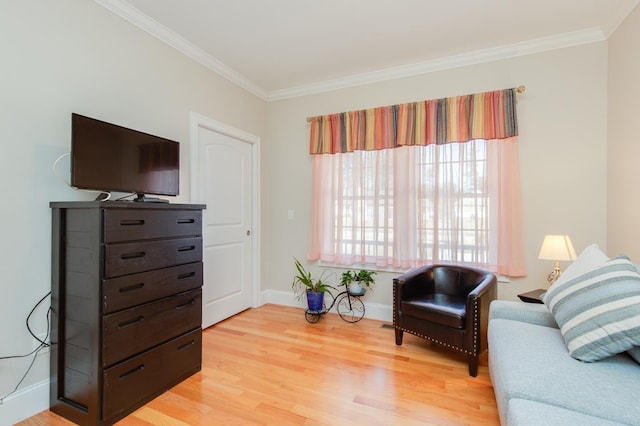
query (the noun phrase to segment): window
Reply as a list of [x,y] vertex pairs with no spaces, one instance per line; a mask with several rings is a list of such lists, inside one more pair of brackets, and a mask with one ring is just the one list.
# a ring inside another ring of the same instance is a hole
[[[450,110],[445,102],[425,101],[424,105],[415,107],[396,106],[358,112],[332,115],[320,126],[312,127],[312,145],[314,178],[311,234],[307,259],[343,265],[366,264],[384,268],[410,268],[429,263],[457,263],[478,266],[506,276],[521,276],[526,274],[522,241],[517,136],[507,134],[498,139],[476,138],[462,142],[452,142],[429,126],[428,116],[440,117],[437,109]],[[478,119],[478,108],[468,108],[474,102],[465,98],[451,103],[475,114],[467,123],[479,122],[483,130],[491,121]],[[455,131],[473,135],[476,128],[471,127]],[[490,133],[495,134],[503,130],[492,127]],[[491,91],[489,99],[498,97]],[[483,99],[478,105],[488,105]]]

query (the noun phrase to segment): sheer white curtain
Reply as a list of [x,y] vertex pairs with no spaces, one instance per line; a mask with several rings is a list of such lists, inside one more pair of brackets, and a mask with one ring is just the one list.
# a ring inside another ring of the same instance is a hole
[[[519,183],[517,139],[512,140],[475,140],[463,143],[420,146],[405,146],[393,149],[314,155],[313,215],[308,258],[336,264],[350,265],[358,263],[375,265],[379,267],[409,268],[429,263],[465,263],[514,276],[524,273],[524,265],[514,264],[509,252],[513,247],[514,238],[521,238],[519,222],[513,224],[510,218],[518,217],[519,211],[508,211],[519,207]],[[518,182],[514,191],[510,182]]]

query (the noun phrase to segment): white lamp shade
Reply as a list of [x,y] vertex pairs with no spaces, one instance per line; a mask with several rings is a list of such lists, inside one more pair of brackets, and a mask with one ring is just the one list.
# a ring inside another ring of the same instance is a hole
[[542,260],[566,261],[575,260],[576,254],[571,241],[568,235],[546,235],[545,237],[539,253],[538,258]]

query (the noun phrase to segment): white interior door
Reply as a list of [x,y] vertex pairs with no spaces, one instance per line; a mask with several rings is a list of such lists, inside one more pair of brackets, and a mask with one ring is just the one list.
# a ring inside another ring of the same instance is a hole
[[257,304],[257,214],[257,166],[256,155],[258,138],[201,116],[192,113],[192,202],[205,203],[207,207],[203,212],[203,251],[204,273],[203,298],[203,329]]

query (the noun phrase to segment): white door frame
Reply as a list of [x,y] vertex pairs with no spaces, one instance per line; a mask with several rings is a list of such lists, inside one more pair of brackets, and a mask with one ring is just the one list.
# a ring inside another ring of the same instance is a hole
[[259,254],[260,240],[260,188],[259,184],[260,168],[260,138],[254,135],[194,112],[190,112],[190,137],[191,203],[204,203],[205,200],[198,200],[198,177],[200,172],[198,168],[198,128],[204,128],[249,143],[251,147],[252,163],[252,184],[253,188],[252,199],[252,219],[251,230],[253,238],[251,240],[252,262],[251,291],[251,307],[256,308],[260,306],[260,258]]

